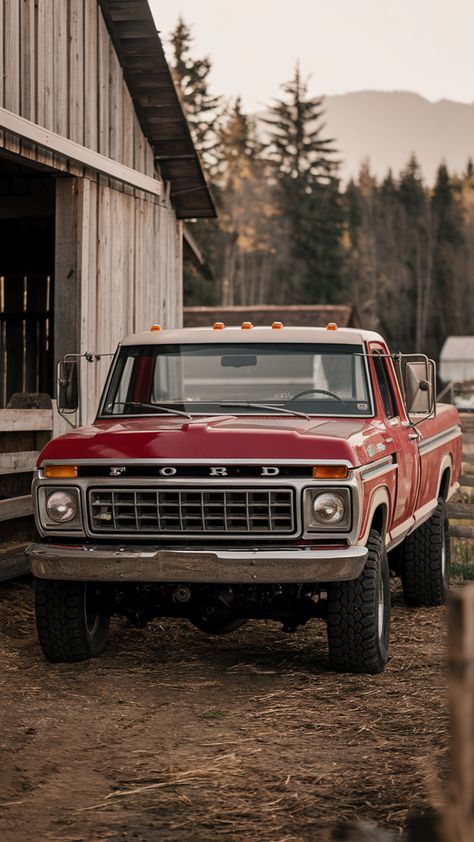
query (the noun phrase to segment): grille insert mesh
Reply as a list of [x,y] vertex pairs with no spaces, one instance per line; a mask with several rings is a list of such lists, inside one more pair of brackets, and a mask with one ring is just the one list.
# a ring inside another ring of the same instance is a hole
[[89,493],[89,514],[91,531],[98,533],[225,534],[292,534],[295,530],[294,503],[294,490],[289,488],[199,488],[119,489],[93,489]]

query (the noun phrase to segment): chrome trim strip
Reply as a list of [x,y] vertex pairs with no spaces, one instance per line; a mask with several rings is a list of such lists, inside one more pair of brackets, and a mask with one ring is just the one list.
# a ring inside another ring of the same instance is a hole
[[382,458],[361,469],[359,474],[362,480],[364,481],[392,469],[396,469],[397,465],[393,460],[393,456],[390,455]]
[[316,465],[344,465],[350,470],[355,468],[349,460],[323,459],[282,459],[278,457],[262,459],[244,458],[196,458],[192,457],[186,458],[159,458],[110,459],[105,458],[99,459],[43,459],[39,467],[41,468],[45,465],[72,465],[97,466],[104,467],[118,465],[146,466],[151,465],[215,465],[221,466],[232,465],[259,465],[264,466],[293,465],[297,466]]
[[139,545],[90,545],[62,546],[34,544],[27,548],[33,574],[39,578],[78,581],[190,582],[236,584],[326,582],[352,580],[360,575],[368,554],[367,547],[354,546],[335,549],[315,549],[311,547],[242,550],[238,548],[190,550],[175,548],[144,547]]
[[420,455],[428,452],[462,435],[460,426],[456,425],[448,429],[420,441],[418,445]]

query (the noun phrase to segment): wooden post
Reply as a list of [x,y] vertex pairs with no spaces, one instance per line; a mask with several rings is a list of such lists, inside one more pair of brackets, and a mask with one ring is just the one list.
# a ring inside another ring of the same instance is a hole
[[471,842],[474,838],[474,584],[470,584],[453,591],[450,597],[449,612],[449,663],[450,685],[451,735],[451,775],[449,783],[447,803],[443,818],[443,840],[451,842]]

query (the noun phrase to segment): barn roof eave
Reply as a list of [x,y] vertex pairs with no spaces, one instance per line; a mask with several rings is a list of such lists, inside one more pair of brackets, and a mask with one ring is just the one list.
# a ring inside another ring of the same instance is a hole
[[132,3],[121,0],[98,0],[119,59],[141,126],[155,153],[155,158],[164,179],[171,183],[171,197],[178,219],[185,219],[213,217],[217,215],[213,198],[198,154],[191,136],[190,129],[175,87],[158,32],[147,0],[136,0]]

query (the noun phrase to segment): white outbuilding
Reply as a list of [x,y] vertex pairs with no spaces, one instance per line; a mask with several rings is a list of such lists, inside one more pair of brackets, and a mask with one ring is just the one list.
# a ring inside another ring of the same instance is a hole
[[459,383],[467,381],[474,381],[474,336],[451,336],[446,339],[441,351],[440,356],[439,374],[441,379],[444,383],[454,382]]

